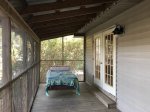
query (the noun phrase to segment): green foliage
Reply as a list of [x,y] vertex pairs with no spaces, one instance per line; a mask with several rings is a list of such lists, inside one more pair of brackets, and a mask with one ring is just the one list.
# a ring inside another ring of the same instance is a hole
[[64,38],[64,59],[67,60],[83,60],[84,53],[83,46],[83,39],[73,38],[75,39],[68,40]]
[[83,46],[83,39],[74,38],[68,39],[70,37],[65,37],[64,40],[64,46],[62,49],[62,38],[53,39],[44,41],[41,44],[41,59],[44,60],[83,60],[84,53]]
[[56,38],[58,39],[54,39],[43,41],[41,44],[41,59],[44,60],[61,60],[62,58],[62,51],[61,53],[62,49],[62,39],[60,38]]
[[41,45],[41,60],[44,60],[42,61],[41,62],[41,75],[42,73],[40,80],[41,78],[41,82],[44,82],[45,80],[45,75],[50,66],[56,66],[61,65],[70,66],[72,70],[79,71],[79,70],[83,72],[84,66],[84,54],[83,43],[83,39],[81,38],[63,37],[64,38],[59,38],[47,40],[42,42]]
[[12,65],[12,69],[13,75],[17,73],[18,71],[22,70],[23,66],[23,41],[21,35],[16,34],[15,32],[11,32],[11,53]]

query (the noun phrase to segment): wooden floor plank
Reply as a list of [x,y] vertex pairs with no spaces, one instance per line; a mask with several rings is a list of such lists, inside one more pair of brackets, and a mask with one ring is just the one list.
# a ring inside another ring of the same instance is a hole
[[80,83],[80,87],[81,95],[79,96],[75,94],[75,90],[55,90],[49,91],[50,96],[49,94],[48,98],[45,94],[45,85],[43,84],[40,85],[36,98],[34,102],[33,107],[31,112],[119,112],[115,109],[108,109],[92,94],[85,83]]

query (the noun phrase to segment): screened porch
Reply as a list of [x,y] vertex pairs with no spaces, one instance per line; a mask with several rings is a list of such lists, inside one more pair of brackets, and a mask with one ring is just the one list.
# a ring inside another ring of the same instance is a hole
[[[112,30],[108,32],[104,32],[103,29],[107,30],[108,26],[112,28],[117,20],[108,25],[106,22],[141,2],[138,0],[134,0],[131,2],[127,0],[0,0],[0,112],[60,112],[58,111],[67,112],[120,112],[116,109],[117,93],[116,84],[117,86],[116,71],[116,48],[117,44]],[[46,74],[52,66],[69,66],[71,70],[76,76],[79,83],[80,91],[80,95],[77,95],[75,90],[61,89],[63,90],[49,90],[49,96],[45,95],[46,81]],[[105,23],[104,26],[96,26],[102,24]],[[105,84],[105,88],[99,88]],[[100,62],[102,58],[104,63]]]
[[[74,35],[66,36],[56,34],[56,38],[46,38],[40,39],[20,16],[9,2],[3,0],[0,4],[0,112],[27,112],[31,111],[36,112],[45,112],[49,111],[54,112],[59,112],[56,108],[60,105],[59,109],[68,112],[73,112],[75,107],[78,111],[86,111],[90,109],[87,105],[92,105],[96,104],[95,109],[89,110],[95,112],[99,110],[104,111],[111,111],[106,108],[90,91],[87,87],[85,80],[86,79],[85,74],[85,44],[84,35],[78,35],[78,33],[76,37],[72,36]],[[80,82],[80,87],[81,95],[77,96],[73,90],[49,91],[50,95],[48,98],[45,94],[45,81],[46,73],[51,66],[69,66],[74,73],[77,74],[77,77]],[[96,12],[94,8],[94,14],[89,15],[89,19],[94,16]],[[53,105],[49,105],[51,100],[55,105],[53,110]],[[68,33],[64,35],[70,35],[70,30]],[[43,106],[43,110],[40,110],[41,106]],[[71,32],[76,30],[71,29]],[[59,97],[55,99],[56,95]],[[78,29],[82,24],[77,27]],[[87,19],[85,16],[83,19]],[[66,103],[62,103],[63,100]],[[62,97],[64,99],[61,101]],[[44,104],[48,103],[48,105]],[[115,109],[112,110],[116,111]]]

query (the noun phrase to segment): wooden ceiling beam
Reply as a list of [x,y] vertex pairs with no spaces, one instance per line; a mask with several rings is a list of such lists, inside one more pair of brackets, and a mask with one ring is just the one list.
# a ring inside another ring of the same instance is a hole
[[72,30],[65,30],[62,32],[58,32],[50,33],[39,35],[37,35],[41,38],[48,37],[49,36],[53,36],[58,37],[55,35],[63,35],[67,33],[71,33],[74,34],[77,30],[78,29],[74,29]]
[[48,35],[39,39],[42,41],[52,39],[53,39],[66,36],[71,35],[73,35],[73,32],[67,32],[63,34]]
[[[63,24],[57,24],[45,27],[41,28],[34,29],[35,33],[37,31],[39,31],[37,32],[42,31],[40,32],[50,30],[57,28],[56,29],[68,26],[72,26],[70,27],[74,26],[79,25],[84,25],[89,22],[87,21],[89,20],[85,20],[83,21],[77,21],[65,24],[61,23]],[[32,29],[33,29],[33,28],[32,27]]]
[[28,2],[25,0],[21,0],[22,2],[23,5],[24,3],[24,7],[22,8],[27,8],[28,6]]
[[49,33],[61,32],[65,30],[76,29],[82,28],[81,27],[85,24],[81,23],[79,24],[73,24],[66,26],[55,27],[51,28],[46,28],[48,29],[44,28],[46,29],[37,30],[35,31],[36,33],[41,35]]
[[25,0],[8,0],[16,9],[19,13],[23,12],[21,11],[28,7],[28,2]]
[[67,18],[79,16],[90,14],[96,13],[104,10],[106,8],[102,6],[98,6],[96,7],[88,8],[84,8],[76,10],[66,11],[58,13],[47,14],[43,15],[34,16],[27,22],[31,24],[32,23],[40,22],[54,20]]
[[26,0],[8,0],[11,4],[15,6],[19,4],[20,4],[22,8],[27,8],[28,6],[28,4]]
[[117,0],[65,0],[63,1],[59,1],[51,3],[38,4],[34,5],[30,5],[26,8],[23,10],[21,14],[28,14],[40,12],[45,11],[56,10],[60,9],[73,7],[80,6],[95,4],[100,3],[102,4],[107,3],[112,3]]
[[69,24],[75,22],[80,22],[89,21],[93,18],[96,17],[96,13],[94,14],[92,14],[80,16],[68,18],[56,20],[47,21],[41,22],[30,24],[30,26],[31,26],[33,30],[36,29],[48,27],[52,26],[61,25]]
[[71,30],[67,30],[62,32],[58,32],[51,34],[39,35],[40,39],[42,40],[46,40],[56,38],[65,36],[74,34],[77,30],[78,29],[75,29]]
[[60,34],[64,34],[66,32],[70,32],[71,30],[72,33],[76,33],[81,26],[78,26],[70,28],[58,29],[54,31],[42,33],[38,32],[40,33],[36,35],[40,36],[39,37],[47,35],[51,35]]
[[43,38],[40,38],[41,41],[52,39],[55,39],[61,37],[68,36],[69,35],[73,35],[73,33],[72,32],[68,32],[64,34],[51,35],[47,36]]

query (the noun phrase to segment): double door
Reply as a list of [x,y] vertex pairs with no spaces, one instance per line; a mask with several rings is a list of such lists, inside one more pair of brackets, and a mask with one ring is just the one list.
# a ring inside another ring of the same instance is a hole
[[104,90],[113,95],[116,96],[116,39],[112,32],[112,30],[108,30],[108,31],[103,32],[96,35],[95,34],[94,41],[94,46],[95,50],[94,55],[95,65],[94,63],[95,68],[94,83]]

